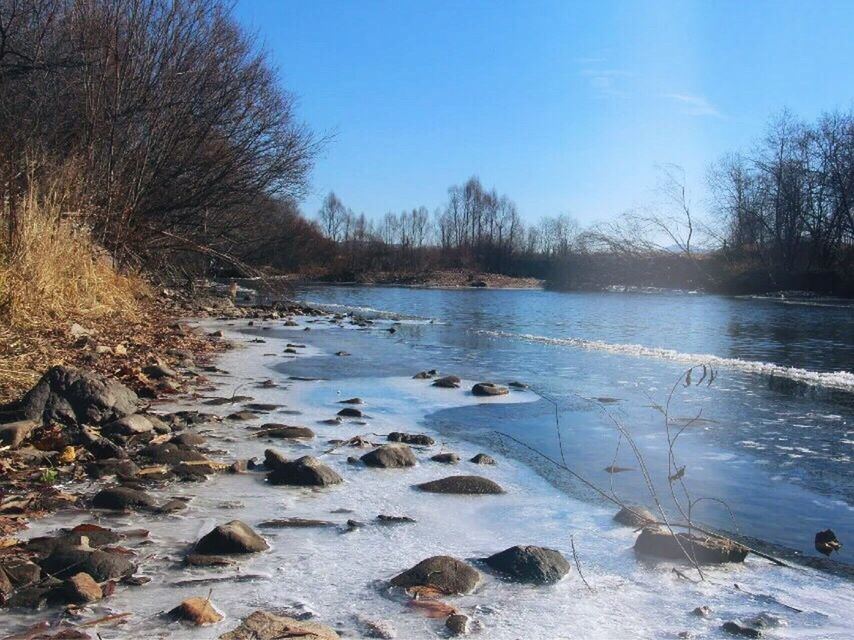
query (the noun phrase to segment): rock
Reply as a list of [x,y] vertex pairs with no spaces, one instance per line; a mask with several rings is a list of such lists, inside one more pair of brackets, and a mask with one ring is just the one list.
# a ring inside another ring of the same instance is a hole
[[81,431],[81,440],[85,448],[97,459],[126,459],[128,455],[124,448],[108,439],[88,430],[84,428]]
[[535,546],[514,546],[488,557],[483,560],[490,567],[516,581],[537,584],[551,584],[558,581],[570,572],[571,566],[562,554],[556,550]]
[[100,582],[132,575],[136,569],[135,565],[123,555],[100,550],[94,550],[80,546],[60,544],[49,555],[38,563],[43,571],[59,579],[67,578],[81,572],[89,574],[95,581]]
[[17,590],[37,583],[41,577],[41,569],[38,565],[23,558],[9,557],[0,557],[0,605],[4,602]]
[[13,449],[21,445],[31,432],[38,424],[32,420],[21,420],[14,422],[0,425],[0,446],[8,446]]
[[315,437],[315,433],[311,429],[306,427],[272,423],[268,423],[261,426],[260,430],[255,434],[262,437],[289,439],[309,439]]
[[449,615],[444,624],[452,636],[468,635],[470,619],[467,615],[457,613]]
[[394,515],[379,514],[376,519],[379,524],[387,525],[391,525],[415,523],[416,520],[410,517],[406,516],[392,516]]
[[422,434],[410,434],[398,432],[393,432],[388,435],[387,440],[394,442],[400,442],[405,444],[423,446],[432,446],[435,442],[432,437]]
[[223,619],[223,616],[213,607],[208,598],[196,597],[192,597],[184,600],[176,607],[171,610],[168,614],[170,618],[191,623],[198,626],[217,623]]
[[283,454],[273,449],[266,449],[264,453],[265,458],[264,463],[265,467],[271,470],[275,470],[283,467],[290,462]]
[[473,395],[478,396],[494,396],[509,394],[508,388],[488,382],[474,384],[471,390]]
[[713,613],[711,608],[705,605],[702,605],[692,610],[691,614],[697,617],[703,618],[707,618],[711,617],[712,613]]
[[86,471],[89,476],[93,478],[100,478],[113,475],[121,479],[129,479],[135,477],[140,471],[139,467],[132,461],[128,459],[110,458],[95,461],[86,465]]
[[721,629],[727,633],[743,637],[752,638],[760,638],[762,635],[761,631],[751,628],[742,626],[734,622],[730,621],[722,625]]
[[455,464],[459,463],[460,459],[459,455],[455,453],[449,452],[434,455],[430,459],[433,461],[446,464]]
[[420,371],[413,376],[413,379],[429,379],[433,377],[428,371]]
[[235,560],[233,558],[224,556],[196,554],[191,553],[184,557],[184,563],[189,566],[207,567],[228,566],[232,566],[236,564]]
[[268,412],[273,411],[282,407],[283,406],[279,404],[269,403],[260,403],[255,402],[251,403],[247,403],[244,407],[246,409],[252,411]]
[[614,517],[613,520],[623,525],[635,528],[641,528],[657,521],[657,519],[653,513],[646,508],[632,505],[622,507]]
[[363,400],[361,398],[357,397],[353,397],[353,398],[346,399],[344,400],[340,400],[339,403],[346,404],[351,404],[358,405],[363,404]]
[[835,533],[830,529],[829,529],[816,533],[814,544],[817,551],[828,557],[835,551],[839,551],[842,547],[842,546]]
[[395,468],[410,467],[416,465],[416,459],[411,449],[406,444],[393,444],[391,445],[383,445],[367,453],[361,457],[361,461],[368,466],[384,468]]
[[260,523],[258,526],[262,528],[325,528],[338,526],[334,522],[314,519],[308,519],[294,517],[290,518],[271,520]]
[[685,551],[699,563],[704,564],[732,562],[743,562],[748,552],[746,548],[731,541],[719,538],[705,537],[683,533],[673,534],[666,530],[654,526],[644,528],[638,537],[634,546],[635,552],[639,554],[674,560],[686,560]]
[[605,466],[604,471],[610,474],[622,473],[631,471],[635,471],[633,468],[623,467],[614,465],[610,465],[606,467]]
[[490,456],[486,454],[482,453],[478,453],[469,460],[471,462],[475,464],[488,465],[495,465],[496,461]]
[[528,384],[517,381],[512,381],[507,385],[510,387],[519,390],[525,390],[529,388]]
[[327,626],[319,623],[299,620],[262,611],[256,611],[249,616],[234,630],[220,636],[219,640],[278,640],[286,638],[298,638],[302,640],[337,640],[341,637],[334,630]]
[[103,509],[121,511],[132,511],[143,510],[152,511],[156,510],[156,501],[148,494],[142,491],[126,487],[111,487],[103,489],[95,495],[92,501],[92,506],[99,509]]
[[99,584],[88,573],[80,572],[67,579],[61,588],[63,599],[66,602],[74,604],[85,604],[97,601],[103,598],[103,593]]
[[269,546],[265,540],[244,523],[238,520],[234,520],[225,524],[216,527],[197,542],[193,550],[194,554],[207,555],[221,555],[254,553],[267,550]]
[[140,452],[140,455],[150,459],[157,464],[174,465],[190,462],[211,462],[209,459],[197,451],[184,446],[179,446],[170,442],[143,448]]
[[500,494],[504,493],[502,487],[493,481],[482,477],[476,476],[461,475],[459,476],[450,476],[445,478],[416,485],[416,488],[426,492],[435,493],[458,494]]
[[93,373],[64,366],[54,366],[44,374],[40,380],[23,398],[14,408],[23,414],[25,418],[45,423],[53,421],[71,425],[82,424],[101,425],[134,413],[138,407],[139,400],[135,393],[116,380],[102,377]]
[[150,378],[155,379],[174,378],[178,377],[178,373],[166,365],[160,364],[156,364],[143,368],[142,372]]
[[277,485],[318,486],[326,486],[340,483],[344,481],[339,474],[312,456],[304,456],[294,461],[283,464],[268,474],[267,479],[270,484]]
[[447,376],[436,379],[433,383],[433,386],[444,388],[458,388],[462,380],[459,377],[451,375],[452,376]]
[[359,418],[363,416],[363,414],[361,410],[351,407],[346,407],[337,412],[337,415],[343,417],[348,417]]
[[391,585],[406,588],[418,586],[427,586],[432,587],[446,594],[466,594],[472,592],[477,586],[480,580],[480,575],[478,571],[461,560],[448,556],[433,556],[422,561],[391,579]]
[[391,623],[385,620],[373,620],[361,616],[357,616],[356,621],[362,629],[363,637],[380,639],[385,640],[393,640],[397,638],[397,633]]
[[119,436],[123,436],[127,437],[142,434],[154,432],[154,425],[147,417],[140,414],[132,414],[106,424],[100,432],[107,437]]
[[350,353],[349,353],[345,351],[339,351],[335,353],[336,356],[343,357],[350,356]]
[[170,438],[169,442],[179,447],[194,447],[203,445],[206,443],[206,439],[202,436],[198,434],[189,432],[182,432],[182,433],[175,435]]
[[246,421],[256,419],[258,415],[250,411],[240,411],[228,415],[227,419],[235,421]]

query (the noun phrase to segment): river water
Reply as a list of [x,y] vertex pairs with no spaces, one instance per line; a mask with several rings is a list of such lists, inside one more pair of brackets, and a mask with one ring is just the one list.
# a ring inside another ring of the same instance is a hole
[[[470,378],[503,382],[520,379],[548,400],[512,405],[466,407],[434,412],[428,418],[434,428],[471,440],[488,439],[499,430],[556,459],[562,454],[568,466],[593,483],[631,502],[652,503],[636,455],[620,436],[617,421],[637,444],[657,490],[674,510],[667,477],[684,464],[687,495],[678,494],[682,507],[697,500],[692,515],[698,521],[782,547],[781,552],[819,557],[812,544],[816,532],[830,527],[847,545],[833,562],[854,564],[854,308],[841,302],[797,301],[667,293],[559,293],[536,290],[458,290],[362,287],[314,287],[298,291],[300,297],[332,311],[357,313],[385,321],[404,320],[382,340],[355,333],[347,338],[352,358],[338,375],[405,375],[429,367]],[[526,461],[576,495],[596,498],[583,485],[568,478],[534,453]],[[687,425],[674,448],[674,464],[669,468],[667,431],[661,409],[668,400],[672,433]],[[703,370],[694,369],[691,386],[674,385],[689,367],[705,363],[715,370],[697,385]],[[335,376],[325,364],[304,362],[302,372]],[[611,464],[633,470],[614,474],[605,471]],[[559,437],[553,401],[559,410]]]

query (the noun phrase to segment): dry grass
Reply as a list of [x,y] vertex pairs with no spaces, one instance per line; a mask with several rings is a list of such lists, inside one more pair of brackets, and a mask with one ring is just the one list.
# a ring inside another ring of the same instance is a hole
[[0,397],[5,397],[31,384],[46,367],[64,359],[58,347],[67,346],[70,326],[75,322],[92,329],[114,325],[129,326],[139,319],[142,299],[151,294],[142,277],[121,274],[116,271],[108,254],[95,243],[78,215],[68,215],[69,208],[79,206],[80,198],[60,184],[80,184],[67,172],[59,172],[53,181],[32,181],[30,191],[16,201],[7,203],[0,212],[0,342]]

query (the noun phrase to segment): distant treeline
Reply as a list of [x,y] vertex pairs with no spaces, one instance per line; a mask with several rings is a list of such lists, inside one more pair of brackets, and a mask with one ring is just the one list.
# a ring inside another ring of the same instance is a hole
[[583,229],[569,216],[544,217],[536,224],[524,225],[514,202],[494,189],[486,190],[476,176],[449,188],[446,204],[431,214],[424,206],[374,221],[349,209],[333,192],[327,196],[316,218],[322,231],[338,247],[327,276],[336,280],[358,279],[367,272],[407,272],[437,268],[461,267],[546,279],[552,288],[593,289],[616,285],[669,287],[740,293],[795,289],[854,296],[854,114],[828,113],[813,124],[805,124],[785,112],[772,122],[763,138],[748,152],[725,156],[710,169],[708,179],[713,201],[702,215],[693,210],[678,167],[663,168],[659,202],[645,210],[623,214],[616,221]]

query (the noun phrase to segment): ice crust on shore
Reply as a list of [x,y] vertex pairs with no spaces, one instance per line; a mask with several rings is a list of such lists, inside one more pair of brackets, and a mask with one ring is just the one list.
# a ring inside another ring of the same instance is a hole
[[[401,431],[431,434],[438,443],[427,451],[417,451],[419,464],[413,468],[384,470],[350,466],[345,458],[361,451],[341,448],[321,458],[344,477],[344,484],[322,490],[267,486],[262,475],[219,475],[205,483],[177,483],[163,490],[163,497],[193,497],[186,511],[174,516],[103,516],[100,524],[118,528],[148,528],[155,545],[137,547],[152,582],[140,588],[122,588],[103,604],[112,612],[134,611],[128,624],[98,629],[103,638],[217,638],[253,610],[309,609],[321,621],[359,638],[355,617],[389,620],[400,637],[414,640],[441,637],[442,623],[416,615],[384,590],[383,582],[430,555],[446,554],[465,559],[480,558],[519,543],[554,547],[571,559],[570,535],[574,535],[579,561],[593,592],[584,588],[575,566],[566,579],[550,587],[515,585],[489,575],[472,595],[446,599],[484,625],[478,637],[494,640],[537,638],[609,640],[623,638],[669,638],[684,630],[700,638],[725,638],[719,628],[723,621],[753,617],[765,611],[785,619],[789,625],[767,632],[769,638],[849,638],[854,622],[854,586],[848,581],[811,570],[785,570],[750,556],[744,566],[708,568],[706,582],[691,584],[670,571],[673,565],[639,562],[632,549],[636,533],[611,522],[614,510],[568,497],[527,467],[497,451],[486,450],[499,464],[486,468],[464,462],[452,467],[428,461],[439,450],[458,452],[464,461],[484,448],[426,430],[423,417],[438,409],[466,404],[516,402],[537,398],[524,393],[485,399],[470,395],[471,381],[464,381],[459,390],[433,389],[428,381],[379,377],[326,381],[293,381],[269,368],[275,362],[262,353],[282,350],[290,337],[265,336],[266,344],[252,344],[223,324],[205,323],[207,328],[219,328],[245,346],[224,355],[218,365],[231,374],[217,379],[225,390],[240,384],[257,402],[284,404],[281,410],[300,411],[300,416],[270,412],[249,423],[223,422],[202,427],[211,448],[227,451],[229,458],[261,457],[270,445],[290,457],[327,452],[329,439]],[[240,571],[181,567],[180,560],[187,546],[218,524],[237,518],[254,527],[264,520],[285,516],[340,521],[343,528],[259,530],[270,541],[271,550],[240,562]],[[493,479],[508,491],[501,496],[457,496],[417,493],[411,486],[453,473],[476,473]],[[189,596],[205,596],[212,587],[211,601],[226,614],[226,621],[212,627],[190,628],[157,617]],[[249,439],[246,427],[277,421],[310,426],[318,435],[310,443]],[[364,398],[365,425],[348,419],[335,426],[317,424],[335,415],[341,399],[353,396]],[[69,513],[32,523],[31,536],[94,519],[91,514]],[[370,524],[379,513],[413,517],[417,524],[387,527]],[[295,357],[324,357],[325,349],[315,343],[330,334],[323,330],[306,337],[315,347]],[[38,613],[30,615],[5,614],[0,629],[45,618]],[[229,576],[245,580],[205,584],[179,584],[188,580]],[[705,621],[689,614],[699,605],[708,605],[715,613]],[[343,534],[346,519],[362,521],[370,526]],[[272,377],[281,386],[270,389],[254,388],[252,383]],[[199,410],[228,415],[229,407],[198,406]],[[161,405],[163,410],[193,407]]]

